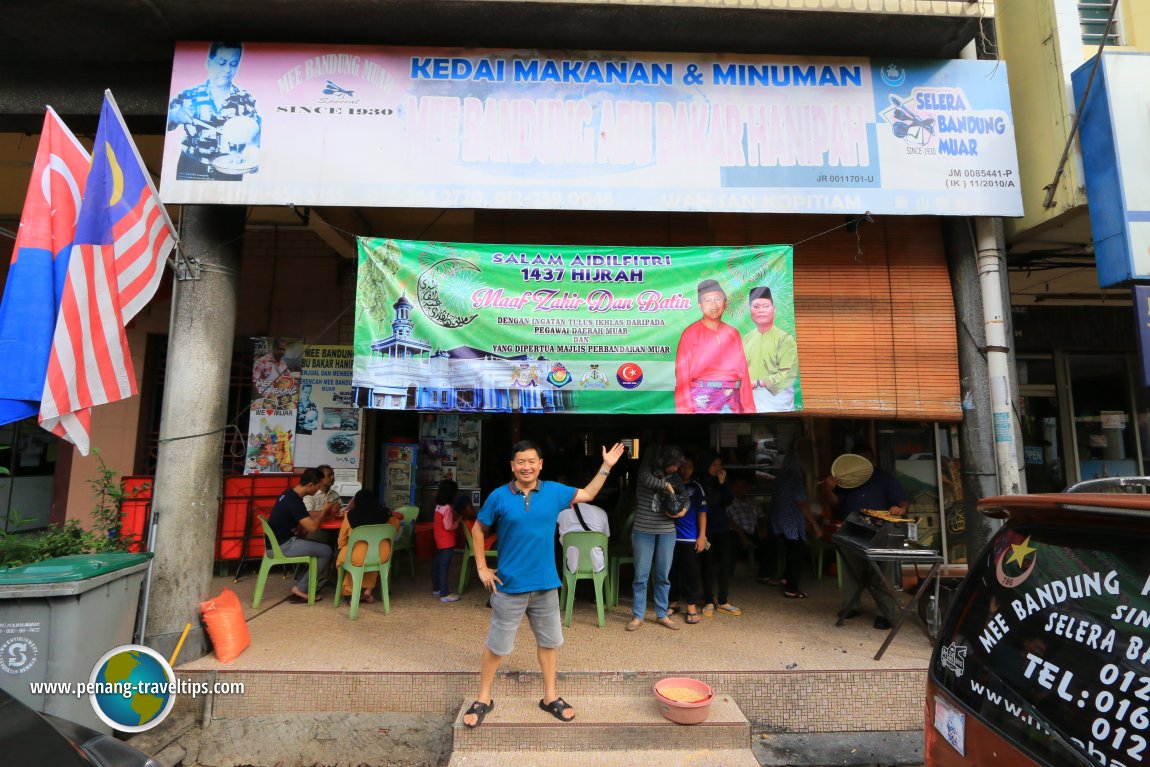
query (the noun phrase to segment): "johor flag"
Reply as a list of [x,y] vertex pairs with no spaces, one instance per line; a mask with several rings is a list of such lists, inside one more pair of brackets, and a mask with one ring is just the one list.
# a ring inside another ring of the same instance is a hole
[[0,307],[0,409],[0,425],[39,413],[51,344],[89,164],[89,154],[49,106],[46,114]]
[[83,455],[89,454],[90,407],[129,398],[137,392],[134,368],[124,326],[147,304],[158,288],[166,258],[176,242],[174,230],[110,92],[106,91],[66,280],[43,389],[40,419],[42,427],[74,443]]

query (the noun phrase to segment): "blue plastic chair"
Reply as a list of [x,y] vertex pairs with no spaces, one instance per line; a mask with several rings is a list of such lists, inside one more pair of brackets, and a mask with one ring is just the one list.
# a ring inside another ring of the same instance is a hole
[[[375,524],[352,528],[347,547],[347,555],[340,567],[336,584],[334,606],[338,608],[342,594],[344,578],[348,574],[352,579],[352,588],[349,620],[358,619],[358,611],[364,574],[372,571],[379,572],[379,582],[385,615],[390,615],[389,584],[391,557],[386,561],[381,561],[380,546],[383,541],[395,541],[396,529],[392,524]],[[356,565],[352,563],[353,554],[356,544],[361,541],[367,543],[367,550],[362,565]]]
[[252,604],[252,609],[258,609],[262,599],[267,578],[272,567],[280,565],[286,565],[307,564],[309,570],[308,605],[314,604],[316,593],[318,577],[318,558],[314,556],[285,556],[268,523],[267,519],[263,517],[258,517],[263,530],[266,542],[264,556],[261,563]]
[[[605,533],[588,531],[571,531],[561,538],[563,581],[561,599],[565,601],[565,611],[564,626],[571,626],[575,584],[580,579],[592,579],[594,583],[597,613],[600,628],[605,627],[604,606],[604,584],[608,577],[609,568],[608,539]],[[568,547],[575,547],[580,554],[575,572],[568,570],[566,554]],[[593,569],[592,549],[596,547],[602,548],[604,559],[604,568],[596,573]],[[607,596],[610,597],[610,586],[608,581]]]

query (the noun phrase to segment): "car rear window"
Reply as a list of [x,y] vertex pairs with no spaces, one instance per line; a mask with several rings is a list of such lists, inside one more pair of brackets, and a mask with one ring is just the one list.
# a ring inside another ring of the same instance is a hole
[[1004,528],[972,568],[953,604],[941,633],[930,671],[936,682],[1035,760],[1052,764],[1082,763],[1084,755],[1091,763],[1114,766],[1150,765],[1150,563],[1150,535],[1123,531],[1018,526]]

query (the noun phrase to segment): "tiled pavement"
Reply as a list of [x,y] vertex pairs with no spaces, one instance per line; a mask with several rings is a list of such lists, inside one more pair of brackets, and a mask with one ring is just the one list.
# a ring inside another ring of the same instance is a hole
[[[652,684],[663,676],[687,674],[702,679],[737,703],[755,732],[809,732],[922,729],[922,690],[931,646],[917,626],[907,622],[880,662],[871,660],[886,633],[872,629],[873,612],[834,628],[839,591],[833,578],[804,582],[809,600],[784,599],[780,590],[755,583],[741,564],[732,588],[732,600],[744,610],[741,617],[720,614],[672,632],[649,620],[638,632],[623,631],[631,612],[627,599],[607,615],[606,627],[598,628],[593,602],[577,601],[572,626],[565,630],[565,644],[560,653],[560,693],[577,707],[581,698],[649,695]],[[272,573],[259,614],[247,609],[252,645],[238,660],[223,666],[211,655],[179,665],[180,675],[246,682],[244,696],[218,697],[212,703],[213,716],[223,718],[294,711],[399,711],[453,714],[475,695],[480,655],[489,620],[485,595],[474,581],[460,602],[444,605],[431,595],[427,562],[420,562],[414,583],[404,567],[392,574],[392,615],[385,616],[379,603],[361,606],[359,621],[348,621],[346,607],[333,608],[330,587],[314,607],[284,602],[291,583]],[[540,685],[533,638],[524,624],[513,653],[504,660],[495,689],[496,698],[538,698]],[[217,579],[217,587],[233,587],[248,606],[256,575],[246,574],[237,585],[228,577]]]

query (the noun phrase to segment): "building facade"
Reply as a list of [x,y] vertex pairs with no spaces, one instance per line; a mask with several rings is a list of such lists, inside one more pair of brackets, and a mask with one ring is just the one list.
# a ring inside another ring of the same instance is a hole
[[[157,540],[158,604],[163,604],[148,643],[172,641],[184,624],[168,618],[203,597],[214,553],[213,532],[180,515],[190,496],[208,508],[220,498],[220,476],[233,466],[249,403],[247,337],[271,335],[350,345],[356,279],[354,234],[451,242],[606,244],[651,246],[793,244],[796,326],[803,376],[804,411],[784,417],[750,418],[723,438],[721,425],[679,420],[663,424],[563,422],[575,434],[598,437],[619,430],[711,446],[750,450],[798,429],[816,436],[818,467],[828,467],[835,454],[864,442],[877,443],[884,463],[917,481],[913,493],[924,531],[946,529],[942,511],[962,498],[956,467],[962,429],[989,419],[986,410],[964,406],[981,389],[974,374],[959,368],[955,260],[973,257],[967,245],[955,239],[930,200],[897,214],[869,216],[865,205],[751,212],[736,209],[692,211],[541,209],[420,205],[342,205],[334,199],[311,205],[183,205],[178,214],[185,246],[204,267],[199,279],[177,280],[128,327],[142,396],[95,410],[92,438],[104,463],[125,473],[156,476],[156,505],[169,525],[167,541],[183,540],[197,555],[166,553],[163,533]],[[256,4],[201,11],[165,1],[154,5],[158,17],[120,32],[134,5],[110,3],[100,18],[69,19],[91,44],[31,50],[31,32],[51,19],[28,16],[24,30],[8,28],[16,55],[2,63],[10,94],[0,118],[0,152],[24,175],[6,186],[0,214],[13,232],[36,141],[20,132],[37,128],[45,95],[79,135],[90,134],[104,86],[116,92],[152,174],[159,175],[175,43],[224,36],[255,42],[394,45],[441,48],[648,52],[862,58],[891,63],[893,79],[901,61],[952,59],[993,28],[994,5],[953,0],[883,0],[861,9],[847,0],[821,0],[797,10],[784,0],[724,4],[699,2],[494,3],[490,2],[378,3],[330,2],[321,14]],[[14,472],[7,506],[27,492],[42,522],[86,515],[85,481],[96,464],[23,423],[8,428]],[[936,128],[903,103],[884,106],[892,136],[928,142]],[[552,425],[526,411],[493,418],[488,445]],[[368,418],[377,444],[412,430],[405,413]],[[415,343],[399,325],[383,356]],[[131,59],[129,67],[104,66],[110,48]],[[478,394],[515,394],[479,382]],[[175,572],[202,572],[191,586]],[[970,145],[956,141],[943,149],[958,154]],[[363,464],[380,465],[368,445]],[[499,477],[502,461],[483,459]]]
[[[1090,180],[1083,162],[1083,149],[1100,150],[1093,138],[1082,131],[1105,110],[1091,103],[1081,111],[1081,92],[1071,80],[1087,81],[1102,42],[1107,55],[1136,55],[1150,50],[1150,10],[1142,3],[1124,2],[1112,3],[1065,0],[1026,0],[997,7],[996,25],[999,55],[1008,65],[1017,134],[1025,215],[1004,220],[1020,388],[1019,415],[1022,425],[1027,485],[1031,492],[1058,490],[1075,482],[1109,476],[1146,474],[1150,419],[1138,343],[1138,324],[1129,281],[1101,285],[1095,247],[1108,236],[1094,231],[1087,188]],[[1111,93],[1111,99],[1142,99],[1135,91]],[[1094,94],[1107,91],[1105,78],[1095,79]]]

